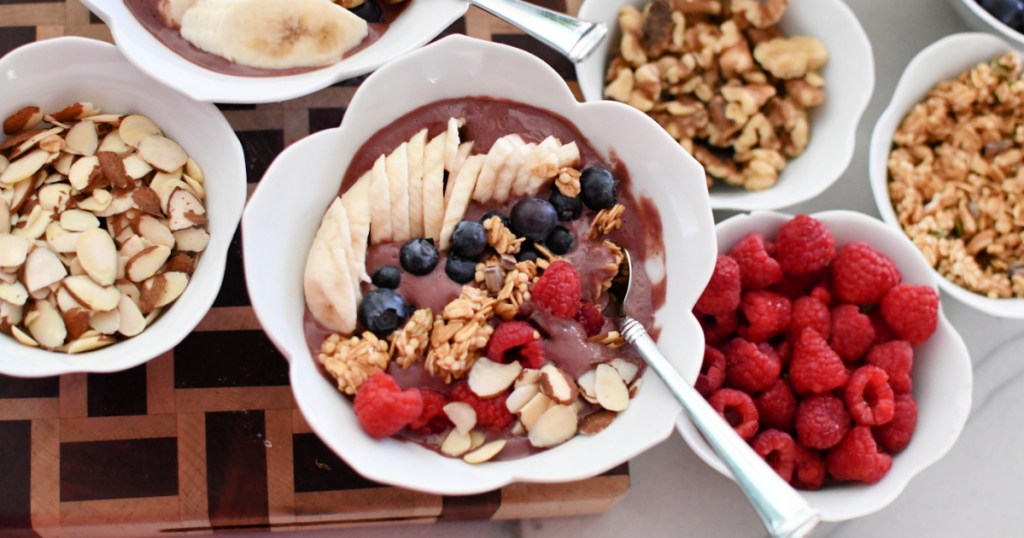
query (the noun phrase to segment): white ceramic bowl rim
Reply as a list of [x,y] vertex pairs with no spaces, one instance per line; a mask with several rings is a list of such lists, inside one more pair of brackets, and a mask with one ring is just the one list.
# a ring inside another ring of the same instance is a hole
[[1004,23],[986,10],[979,4],[977,0],[951,0],[954,4],[954,6],[959,5],[977,20],[987,25],[988,29],[997,32],[1004,37],[1017,43],[1016,47],[1019,48],[1024,45],[1024,35]]

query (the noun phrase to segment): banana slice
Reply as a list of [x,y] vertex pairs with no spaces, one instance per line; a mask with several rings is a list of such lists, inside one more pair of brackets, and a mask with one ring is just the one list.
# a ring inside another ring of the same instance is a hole
[[534,148],[532,152],[526,157],[512,186],[512,194],[519,196],[528,194],[534,181],[534,171],[537,166],[545,162],[561,145],[555,137],[549,136]]
[[180,28],[185,13],[196,4],[198,0],[158,0],[158,10],[167,25],[172,28]]
[[424,152],[424,172],[422,198],[424,237],[434,239],[439,239],[445,211],[444,194],[444,157],[447,134],[443,132],[427,143]]
[[551,152],[538,162],[532,164],[530,168],[530,175],[527,190],[527,194],[534,195],[542,189],[546,184],[554,179],[559,170],[561,145],[556,138],[555,142],[558,146],[552,148]]
[[557,151],[560,168],[567,167],[576,167],[579,163],[581,158],[578,146],[574,141],[569,144],[564,145]]
[[382,154],[375,163],[370,173],[369,200],[371,223],[370,232],[371,244],[392,241],[391,215],[390,217],[391,207],[389,181],[386,171],[386,157]]
[[511,135],[510,142],[516,147],[508,156],[505,163],[499,173],[493,197],[496,200],[503,203],[509,198],[513,184],[528,154],[532,152],[536,145],[531,143],[526,143],[517,135]]
[[410,239],[409,227],[409,208],[408,177],[409,173],[407,143],[403,143],[386,158],[386,172],[388,177],[391,206],[390,212],[392,236],[392,241],[406,241]]
[[352,276],[368,283],[370,278],[365,269],[365,262],[371,222],[369,202],[369,192],[371,180],[371,172],[368,172],[358,180],[342,195],[341,200],[345,208],[348,218],[352,241],[354,261],[355,271]]
[[465,120],[461,118],[450,118],[447,127],[447,135],[445,140],[444,157],[444,169],[453,173],[456,159],[460,145],[459,130],[465,124]]
[[349,257],[352,252],[351,234],[344,205],[336,200],[330,207],[321,224],[307,258],[304,277],[304,290],[306,302],[317,321],[331,330],[350,334],[355,330],[359,297],[358,284],[352,277]]
[[409,230],[410,238],[424,237],[423,198],[424,156],[427,139],[427,130],[423,129],[411,138],[408,144],[408,162],[409,166],[408,187],[409,213]]
[[446,208],[450,201],[453,191],[451,178],[457,178],[461,169],[469,157],[474,143],[472,140],[461,144],[458,149],[456,158],[452,168],[449,173],[449,178],[448,189],[445,193],[445,202]]
[[185,11],[181,21],[180,34],[196,47],[238,64],[259,68],[274,69],[327,65],[340,61],[344,53],[359,44],[368,35],[368,25],[364,20],[329,0],[201,0]]
[[489,201],[494,197],[494,193],[498,179],[498,173],[504,167],[509,155],[516,147],[510,139],[513,135],[498,138],[492,146],[484,163],[473,194],[473,200],[479,203],[484,203]]
[[440,249],[445,250],[449,249],[450,237],[457,223],[461,221],[468,207],[477,180],[485,159],[486,155],[476,155],[468,157],[454,181],[454,185],[449,189],[452,193],[450,201],[446,207],[443,224],[440,235]]

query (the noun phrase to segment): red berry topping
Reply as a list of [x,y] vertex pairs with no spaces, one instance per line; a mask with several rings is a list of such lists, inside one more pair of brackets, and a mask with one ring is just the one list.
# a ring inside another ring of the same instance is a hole
[[725,380],[726,364],[725,356],[718,350],[710,346],[706,345],[703,361],[700,373],[695,385],[696,390],[706,398],[711,394],[721,388]]
[[725,342],[734,335],[738,327],[738,317],[736,311],[731,311],[725,314],[717,316],[713,316],[705,315],[695,310],[694,314],[700,322],[705,338],[705,343],[711,345],[718,345]]
[[775,384],[758,396],[755,401],[758,411],[761,424],[767,428],[773,428],[784,431],[792,431],[797,407],[797,401],[788,383],[780,378]]
[[787,367],[791,360],[793,345],[789,340],[782,340],[776,347],[776,353],[779,358],[783,367]]
[[780,228],[775,244],[775,256],[785,274],[790,275],[802,275],[815,272],[826,267],[832,261],[836,254],[835,240],[831,232],[823,223],[805,215],[798,215]]
[[845,398],[847,406],[851,415],[858,424],[871,426],[884,424],[892,420],[894,412],[894,393],[888,382],[888,376],[885,371],[875,366],[867,365],[861,367],[854,371],[845,390]]
[[391,376],[385,373],[376,373],[364,382],[354,398],[354,411],[364,431],[372,437],[378,439],[392,436],[421,415],[423,408],[423,399],[419,390],[412,388],[403,391]]
[[757,433],[759,426],[757,408],[749,395],[739,390],[724,388],[712,394],[708,402],[733,428],[742,439],[749,440]]
[[702,313],[717,316],[726,314],[737,309],[740,302],[741,289],[740,272],[738,264],[733,259],[726,256],[718,256],[714,271],[708,284],[696,304],[696,309]]
[[546,363],[546,353],[543,340],[536,340],[520,348],[519,352],[521,365],[526,368],[539,369]]
[[867,363],[885,370],[889,377],[889,384],[896,394],[911,392],[913,386],[912,379],[910,375],[913,367],[913,349],[907,341],[897,340],[872,347],[867,356]]
[[829,343],[833,350],[844,360],[850,362],[860,359],[873,343],[875,338],[875,332],[869,317],[861,313],[858,307],[854,305],[842,305],[832,310],[832,329]]
[[890,288],[898,284],[901,279],[900,273],[891,259],[864,242],[855,242],[844,246],[838,252],[831,268],[833,289],[837,298],[842,302],[862,305],[878,303]]
[[794,301],[811,293],[811,290],[821,287],[822,282],[827,281],[827,269],[813,273],[796,276],[787,276],[779,283],[771,287],[771,290],[776,292]]
[[440,433],[448,429],[452,425],[446,414],[443,412],[443,408],[448,402],[448,398],[444,395],[436,391],[420,389],[423,402],[423,407],[420,416],[412,421],[408,426],[413,432],[422,435],[430,435]]
[[816,490],[821,488],[826,477],[826,470],[824,458],[818,451],[807,448],[797,443],[795,449],[795,469],[791,483],[795,488],[805,490]]
[[789,434],[775,429],[767,429],[758,434],[752,443],[752,449],[769,464],[784,481],[789,482],[792,478],[795,467],[796,450],[794,441]]
[[790,364],[790,380],[795,391],[801,394],[821,394],[845,385],[848,379],[848,373],[842,360],[828,345],[822,336],[813,330],[805,329],[795,343]]
[[581,283],[579,274],[572,264],[563,260],[552,262],[534,285],[531,293],[533,300],[540,308],[557,317],[567,319],[574,319],[581,306]]
[[910,393],[897,395],[895,401],[895,411],[892,419],[889,423],[872,428],[877,440],[885,449],[894,454],[900,452],[906,448],[912,437],[917,423],[917,408],[915,400]]
[[888,472],[892,464],[892,456],[879,451],[870,429],[865,426],[856,426],[849,432],[837,446],[830,451],[826,459],[827,470],[834,479],[844,481],[858,481],[868,483],[878,482]]
[[823,285],[818,285],[810,292],[809,296],[816,298],[821,302],[827,306],[831,303],[832,298],[832,294],[830,290],[827,286]]
[[734,338],[725,350],[725,354],[727,362],[726,377],[728,385],[752,393],[759,392],[768,388],[778,380],[781,372],[781,364],[773,348],[767,344],[758,345],[740,338]]
[[839,443],[851,428],[851,420],[842,400],[829,394],[808,397],[799,404],[796,414],[796,430],[798,438],[803,445],[810,448],[825,449],[830,448]]
[[735,244],[728,256],[735,260],[739,266],[743,290],[753,290],[765,288],[781,281],[783,274],[778,262],[768,254],[765,244],[765,240],[762,235],[754,233],[745,237]]
[[576,314],[575,318],[583,327],[588,336],[594,336],[601,333],[605,322],[605,318],[599,309],[590,301],[584,300],[581,304],[579,311]]
[[544,348],[538,331],[529,323],[521,321],[512,321],[502,323],[497,326],[488,343],[486,356],[494,362],[506,363],[518,360],[526,367],[533,368],[538,368],[544,364]]
[[508,426],[515,418],[513,414],[508,411],[506,404],[508,393],[503,393],[497,397],[485,399],[481,398],[471,391],[467,383],[462,382],[453,386],[451,393],[451,401],[460,401],[469,404],[476,412],[478,426],[495,430],[501,430]]
[[881,308],[882,315],[887,323],[901,339],[907,340],[911,345],[918,345],[924,343],[934,332],[937,324],[938,310],[938,297],[934,289],[927,286],[914,286],[906,284],[902,284],[892,288],[883,298]]
[[751,291],[743,295],[740,307],[749,324],[740,327],[740,335],[746,339],[755,342],[763,342],[786,330],[790,323],[791,311],[791,301],[785,297],[770,291]]
[[875,309],[868,314],[875,332],[875,337],[874,344],[879,344],[899,339],[895,333],[888,325],[882,316],[879,309]]
[[794,340],[798,338],[805,327],[816,331],[824,338],[830,338],[832,322],[831,314],[826,303],[813,296],[806,296],[798,299],[793,303],[791,319],[789,330],[789,337]]

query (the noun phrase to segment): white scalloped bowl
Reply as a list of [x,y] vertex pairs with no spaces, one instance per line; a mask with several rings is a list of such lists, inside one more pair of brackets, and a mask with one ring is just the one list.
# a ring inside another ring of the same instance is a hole
[[[914,347],[913,392],[919,411],[917,427],[909,446],[902,452],[894,456],[891,471],[879,482],[872,485],[852,484],[830,485],[818,491],[800,491],[808,503],[819,512],[823,521],[842,521],[864,516],[882,509],[896,499],[913,477],[938,460],[952,447],[963,428],[971,407],[972,385],[972,367],[969,353],[960,335],[944,315],[940,303],[939,321],[935,333],[924,345]],[[824,223],[832,232],[839,246],[855,241],[863,241],[892,258],[907,283],[937,287],[936,277],[922,256],[903,234],[864,214],[842,210],[834,210],[809,215]],[[719,252],[726,252],[748,233],[758,232],[771,239],[792,216],[775,212],[759,211],[733,217],[716,225]],[[685,415],[678,420],[678,431],[699,457],[724,476],[733,477]]]
[[20,377],[42,377],[78,372],[115,372],[136,366],[174,347],[198,325],[215,300],[223,279],[228,249],[240,219],[246,196],[246,174],[242,148],[236,136],[219,110],[214,105],[195,102],[159,84],[133,67],[113,45],[94,40],[74,37],[60,37],[23,46],[0,59],[0,68],[4,81],[0,91],[0,117],[5,118],[23,106],[34,104],[52,112],[76,101],[92,102],[105,112],[141,113],[151,118],[201,165],[206,176],[207,202],[211,239],[184,294],[151,326],[138,336],[96,351],[74,356],[23,346],[8,336],[0,336],[0,373]]
[[[911,60],[897,85],[890,103],[880,117],[874,129],[870,143],[869,164],[869,176],[873,195],[882,219],[900,233],[904,233],[895,212],[887,190],[888,178],[887,162],[892,144],[893,135],[907,113],[926,96],[935,84],[954,77],[977,64],[990,61],[996,56],[1014,49],[1012,45],[994,35],[983,33],[961,33],[946,37],[925,48]],[[1012,319],[1024,319],[1024,299],[1015,298],[995,299],[978,294],[959,286],[932,269],[942,290],[962,302],[989,315]]]
[[979,5],[977,0],[949,0],[949,2],[961,18],[973,29],[979,31],[1002,37],[1013,42],[1016,49],[1024,48],[1024,35],[999,20]]
[[415,0],[401,15],[381,38],[364,49],[333,65],[309,72],[287,76],[265,77],[235,76],[208,70],[195,64],[168,48],[150,33],[128,9],[122,0],[81,0],[84,4],[110,27],[115,40],[127,58],[141,70],[166,85],[199,101],[209,102],[254,104],[282,101],[308,95],[337,82],[369,73],[387,62],[421,46],[437,36],[466,12],[468,4],[462,0]]
[[[302,278],[306,255],[327,206],[336,195],[342,175],[355,151],[374,133],[416,108],[439,100],[471,96],[485,96],[522,102],[559,113],[575,124],[601,154],[608,156],[612,149],[629,168],[636,192],[654,200],[662,218],[668,276],[666,305],[656,313],[663,349],[671,350],[675,365],[691,382],[696,379],[703,353],[703,335],[690,311],[713,268],[715,248],[712,217],[700,166],[663,132],[637,111],[619,103],[577,103],[562,79],[540,59],[518,49],[454,35],[387,65],[368,78],[355,95],[340,127],[315,134],[287,148],[270,167],[251,200],[243,218],[245,267],[252,303],[265,331],[290,362],[291,383],[297,404],[318,436],[360,474],[378,482],[439,494],[471,494],[492,490],[514,481],[563,482],[592,476],[614,467],[667,438],[681,408],[653,372],[647,372],[644,386],[627,411],[606,430],[593,437],[580,436],[561,446],[522,459],[471,466],[460,460],[445,457],[416,444],[389,439],[375,442],[361,430],[348,399],[319,373],[308,349],[303,329],[304,300]],[[654,262],[648,270],[655,282],[661,280],[666,265]]]
[[[804,154],[789,162],[774,186],[763,191],[749,192],[739,188],[715,187],[709,192],[713,209],[753,210],[783,208],[812,199],[826,190],[844,173],[852,159],[856,143],[857,127],[874,91],[875,71],[871,43],[852,10],[841,0],[789,0],[789,6],[779,25],[787,35],[809,35],[821,40],[829,52],[829,60],[822,72],[826,82],[827,102],[812,111],[810,121],[811,132],[809,145]],[[612,30],[608,39],[590,58],[576,66],[577,79],[586,102],[602,101],[606,69],[621,33],[618,29],[617,17],[620,8],[628,4],[642,6],[650,0],[586,0],[578,14],[583,19],[607,23]]]

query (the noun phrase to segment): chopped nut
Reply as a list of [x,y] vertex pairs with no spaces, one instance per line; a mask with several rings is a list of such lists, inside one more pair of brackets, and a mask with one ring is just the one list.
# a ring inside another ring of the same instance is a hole
[[779,22],[785,12],[788,5],[788,0],[733,0],[731,7],[734,13],[740,13],[753,26],[757,28],[766,28]]
[[396,331],[390,335],[390,353],[399,366],[405,369],[422,359],[430,341],[430,334],[433,324],[433,315],[431,309],[424,308],[415,311],[402,329]]
[[323,342],[318,359],[328,373],[337,380],[339,390],[353,396],[366,380],[375,373],[385,371],[390,360],[387,342],[378,338],[372,332],[365,332],[360,336],[354,336],[345,340],[340,334],[332,334]]
[[581,190],[580,183],[581,172],[573,168],[566,167],[560,169],[556,178],[555,185],[561,194],[567,197],[574,198],[578,196]]
[[754,56],[758,63],[774,76],[783,79],[791,79],[803,77],[809,73],[819,69],[824,66],[828,58],[828,54],[822,43],[815,38],[804,36],[797,36],[788,38],[777,38],[758,44],[754,50]]

